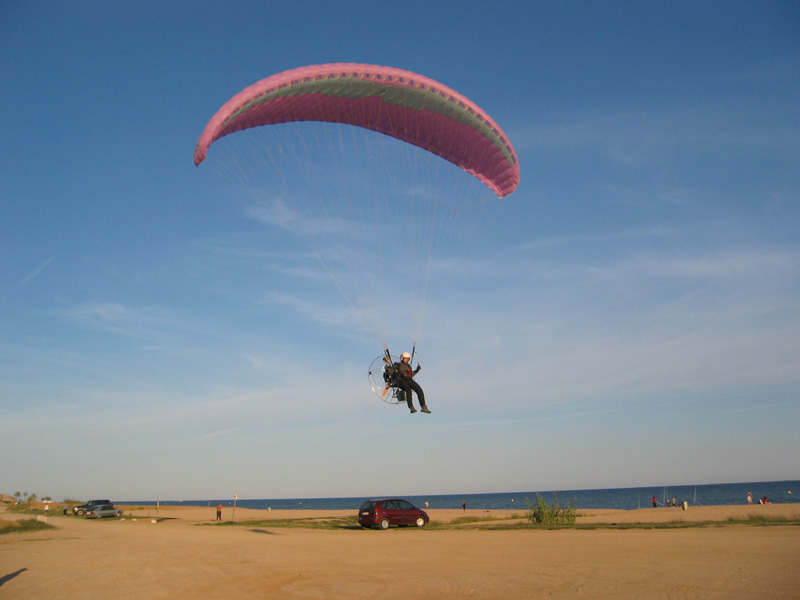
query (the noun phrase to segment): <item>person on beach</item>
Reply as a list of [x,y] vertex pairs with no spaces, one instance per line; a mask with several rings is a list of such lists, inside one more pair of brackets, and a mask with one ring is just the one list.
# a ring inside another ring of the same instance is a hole
[[411,356],[408,352],[404,352],[401,356],[401,361],[392,365],[393,373],[397,387],[401,389],[405,394],[407,406],[412,414],[417,412],[412,403],[412,390],[416,392],[421,412],[430,414],[431,412],[426,405],[424,393],[421,387],[413,378],[421,369],[421,365],[418,364],[416,370],[412,370],[410,363]]
[[655,496],[651,498],[652,504],[652,505],[654,508],[657,507],[658,502],[656,497]]
[[747,503],[748,505],[752,505],[753,503],[753,499],[751,491],[748,491],[747,494]]
[[222,507],[221,503],[219,503],[216,508],[216,518],[217,522],[222,520]]
[[462,503],[462,510],[465,511],[466,509],[466,500],[463,500]]

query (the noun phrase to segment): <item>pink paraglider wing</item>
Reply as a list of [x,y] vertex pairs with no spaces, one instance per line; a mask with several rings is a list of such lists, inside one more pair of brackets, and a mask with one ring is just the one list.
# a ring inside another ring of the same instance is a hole
[[350,124],[382,133],[423,148],[445,159],[477,177],[501,197],[513,193],[519,182],[519,167],[515,151],[500,127],[474,103],[453,90],[429,78],[399,69],[363,64],[341,63],[304,67],[277,74],[249,86],[225,103],[209,122],[195,147],[194,162],[197,166],[204,160],[211,144],[216,140],[231,133],[253,127],[295,121],[320,121]]

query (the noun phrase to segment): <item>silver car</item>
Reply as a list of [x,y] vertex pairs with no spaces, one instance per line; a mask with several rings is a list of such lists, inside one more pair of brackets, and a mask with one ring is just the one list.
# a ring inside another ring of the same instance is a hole
[[123,515],[123,511],[114,507],[112,504],[104,504],[102,505],[96,505],[88,509],[85,514],[87,518],[97,518],[114,517],[118,518]]

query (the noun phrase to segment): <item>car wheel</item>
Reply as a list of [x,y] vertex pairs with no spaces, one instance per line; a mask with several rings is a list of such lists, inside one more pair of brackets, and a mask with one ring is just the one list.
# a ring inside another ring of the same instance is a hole
[[85,511],[81,509],[80,509],[75,513],[79,516],[83,516]]
[[389,528],[390,524],[390,522],[388,518],[384,518],[380,521],[379,525],[382,530],[385,530]]
[[425,524],[425,522],[423,518],[421,517],[417,517],[415,524],[418,527],[423,527]]

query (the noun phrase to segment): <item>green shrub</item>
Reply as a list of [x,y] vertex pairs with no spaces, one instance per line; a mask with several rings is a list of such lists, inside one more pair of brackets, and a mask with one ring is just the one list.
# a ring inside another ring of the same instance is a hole
[[25,519],[16,521],[0,520],[0,535],[10,533],[22,533],[50,529],[54,529],[53,525],[49,525],[44,522],[36,519]]
[[575,525],[577,518],[576,509],[572,503],[562,507],[556,495],[553,504],[549,503],[537,493],[536,503],[526,498],[528,509],[526,517],[531,523],[549,525]]

